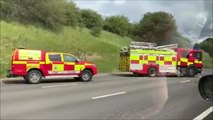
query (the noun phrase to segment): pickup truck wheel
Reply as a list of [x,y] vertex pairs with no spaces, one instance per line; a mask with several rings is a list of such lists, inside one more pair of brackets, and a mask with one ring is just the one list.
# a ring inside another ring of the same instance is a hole
[[88,82],[92,80],[93,75],[91,71],[89,70],[83,70],[82,75],[81,73],[80,79],[85,82]]
[[152,67],[151,66],[148,70],[148,75],[151,77],[155,77],[157,75],[157,71],[156,68]]
[[196,74],[196,69],[193,67],[189,67],[187,70],[187,75],[190,77],[194,77]]
[[36,84],[40,83],[41,79],[42,79],[42,75],[40,71],[36,70],[33,70],[29,72],[27,76],[27,83],[32,84]]

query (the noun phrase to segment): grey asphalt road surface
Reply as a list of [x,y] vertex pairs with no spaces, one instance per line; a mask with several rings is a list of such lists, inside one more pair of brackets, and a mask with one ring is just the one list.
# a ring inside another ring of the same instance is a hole
[[[88,83],[76,81],[66,78],[67,79],[51,80],[45,80],[40,84],[33,85],[25,84],[25,81],[21,80],[3,80],[1,86],[1,119],[24,119],[28,120],[33,119],[123,119],[194,119],[212,106],[211,102],[202,99],[198,91],[198,83],[199,77],[192,78],[182,77],[152,77],[154,78],[136,76],[131,74],[126,73],[124,74],[107,74],[94,77],[93,81]],[[212,70],[205,70],[204,74],[212,74]],[[211,119],[213,118],[212,114],[209,114],[205,119]]]

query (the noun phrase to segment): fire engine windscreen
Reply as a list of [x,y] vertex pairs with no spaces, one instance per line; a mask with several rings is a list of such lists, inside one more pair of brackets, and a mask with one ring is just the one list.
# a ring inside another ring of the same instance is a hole
[[202,60],[202,53],[200,52],[194,52],[194,57],[199,60]]

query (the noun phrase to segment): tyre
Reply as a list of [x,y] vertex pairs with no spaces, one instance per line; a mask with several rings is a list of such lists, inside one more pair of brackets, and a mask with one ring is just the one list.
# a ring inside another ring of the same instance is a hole
[[83,71],[80,77],[80,80],[84,82],[88,82],[92,80],[93,75],[91,71],[89,70],[83,70]]
[[36,84],[40,83],[41,79],[42,79],[42,75],[40,71],[36,70],[34,70],[30,71],[27,75],[27,83],[32,84]]
[[148,76],[153,77],[155,77],[157,74],[157,69],[153,67],[150,67],[148,70]]
[[196,74],[196,69],[193,67],[189,67],[187,70],[187,76],[190,77],[194,77]]

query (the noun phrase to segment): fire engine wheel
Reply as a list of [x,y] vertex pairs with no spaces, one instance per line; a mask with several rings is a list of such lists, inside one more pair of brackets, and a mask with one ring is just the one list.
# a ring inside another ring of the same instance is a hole
[[30,84],[36,84],[40,82],[42,78],[42,75],[40,71],[36,70],[33,70],[29,72],[27,76],[27,82]]
[[151,77],[155,77],[157,75],[157,71],[156,68],[152,67],[151,66],[148,70],[148,75]]
[[189,67],[187,70],[187,75],[190,77],[194,77],[196,74],[196,69],[193,67]]
[[80,77],[81,81],[88,82],[92,80],[93,75],[91,71],[89,70],[84,70],[81,75]]

